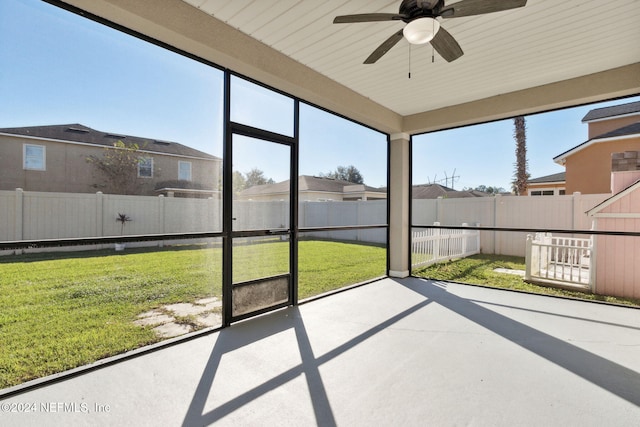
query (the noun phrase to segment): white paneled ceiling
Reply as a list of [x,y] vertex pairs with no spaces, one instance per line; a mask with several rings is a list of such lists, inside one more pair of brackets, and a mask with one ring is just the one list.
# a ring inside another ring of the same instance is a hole
[[441,25],[455,37],[465,54],[450,64],[436,54],[433,63],[431,45],[411,46],[403,39],[375,64],[363,65],[363,61],[376,47],[404,25],[403,21],[347,24],[332,24],[336,15],[376,12],[397,13],[400,0],[183,0],[192,5],[302,64],[404,116],[485,98],[582,76],[640,62],[640,0],[529,0],[524,8],[465,18],[440,19]]

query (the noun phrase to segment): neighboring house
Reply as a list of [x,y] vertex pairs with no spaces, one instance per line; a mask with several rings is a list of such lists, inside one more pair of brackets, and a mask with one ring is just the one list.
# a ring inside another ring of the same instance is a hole
[[475,190],[468,190],[459,191],[437,184],[423,184],[421,185],[414,185],[412,188],[412,199],[436,199],[440,197],[445,198],[459,198],[482,197],[488,197],[493,195],[491,194]]
[[529,180],[526,194],[533,196],[543,196],[564,195],[566,191],[565,172],[562,172]]
[[[347,201],[370,200],[384,200],[387,196],[385,190],[364,185],[365,184],[356,184],[346,181],[331,178],[303,175],[298,178],[299,201]],[[290,181],[286,180],[278,183],[253,186],[246,189],[240,192],[236,195],[236,200],[270,201],[279,200],[288,200],[289,195]]]
[[[356,184],[346,181],[331,178],[302,175],[298,180],[300,201],[340,201],[383,200],[387,198],[387,187],[376,188],[361,184]],[[242,191],[235,196],[237,200],[271,201],[276,200],[287,200],[289,192],[289,179],[278,183],[253,186]],[[492,196],[490,194],[474,190],[470,191],[459,191],[437,184],[426,184],[413,186],[413,199],[455,198],[474,197],[483,197]]]
[[[605,231],[628,232],[640,232],[640,151],[630,151],[622,153],[615,153],[612,158],[611,186],[613,195],[586,213],[594,219],[595,230]],[[595,239],[596,255],[595,271],[596,277],[595,293],[632,298],[640,298],[640,246],[638,242],[638,237],[627,236],[597,235]]]
[[12,190],[19,188],[28,191],[84,193],[100,191],[109,192],[108,185],[92,163],[86,160],[91,157],[100,157],[119,140],[127,145],[138,144],[139,161],[135,194],[152,195],[164,194],[170,196],[195,197],[208,197],[218,193],[221,167],[221,159],[178,143],[98,131],[79,124],[61,125],[8,128],[0,128],[0,190]]
[[640,150],[640,101],[619,105],[595,109],[588,112],[581,121],[588,124],[588,140],[577,146],[557,156],[552,160],[565,167],[565,191],[568,195],[578,191],[584,194],[599,194],[611,192],[610,179],[612,153]]

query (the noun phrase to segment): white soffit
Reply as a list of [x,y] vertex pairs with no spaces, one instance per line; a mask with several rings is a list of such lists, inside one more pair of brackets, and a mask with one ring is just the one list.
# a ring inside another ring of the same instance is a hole
[[400,1],[376,0],[183,0],[272,48],[401,115],[406,116],[582,76],[640,62],[640,0],[529,0],[524,8],[465,18],[440,19],[441,25],[455,37],[466,54],[449,64],[436,53],[433,62],[431,45],[411,46],[403,39],[375,64],[363,65],[363,61],[376,47],[404,25],[402,21],[347,24],[332,24],[333,18],[338,15],[375,12],[397,13]]

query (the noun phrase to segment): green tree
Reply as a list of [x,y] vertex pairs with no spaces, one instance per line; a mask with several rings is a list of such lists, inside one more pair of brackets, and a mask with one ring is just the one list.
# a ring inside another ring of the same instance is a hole
[[238,171],[234,171],[233,174],[232,180],[233,190],[234,194],[238,193],[246,188],[247,188],[246,180],[242,173]]
[[514,179],[512,182],[512,190],[515,194],[520,195],[525,193],[527,189],[527,185],[530,175],[528,171],[528,163],[526,153],[526,124],[524,116],[519,116],[514,118],[514,137],[516,144],[516,161],[515,166]]
[[106,147],[102,156],[96,156],[92,155],[86,158],[87,161],[95,166],[95,171],[99,177],[99,182],[92,185],[95,188],[113,194],[137,194],[140,184],[138,177],[138,166],[141,161],[139,153],[139,147],[136,143],[126,144],[122,140],[118,140],[110,147]]
[[466,187],[462,190],[469,191],[479,191],[491,194],[498,194],[502,193],[506,191],[503,187],[493,186],[489,186],[481,185],[474,188],[470,187]]
[[264,177],[264,172],[256,168],[254,168],[245,174],[238,171],[233,171],[233,189],[234,193],[238,193],[248,188],[259,185],[272,184],[276,182],[273,179]]
[[364,180],[359,170],[355,166],[351,165],[346,167],[344,166],[338,166],[335,171],[330,172],[326,174],[321,174],[321,176],[338,180],[346,181],[357,184],[363,184]]
[[273,184],[274,180],[270,178],[266,178],[264,175],[264,172],[256,168],[252,168],[249,172],[245,174],[246,188],[247,188],[259,185],[269,184]]

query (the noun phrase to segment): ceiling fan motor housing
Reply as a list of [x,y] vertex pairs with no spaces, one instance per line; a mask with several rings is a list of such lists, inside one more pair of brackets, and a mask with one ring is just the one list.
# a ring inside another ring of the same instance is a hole
[[444,5],[444,0],[403,0],[400,5],[399,10],[399,14],[408,17],[401,20],[407,23],[422,17],[430,17],[435,18]]

